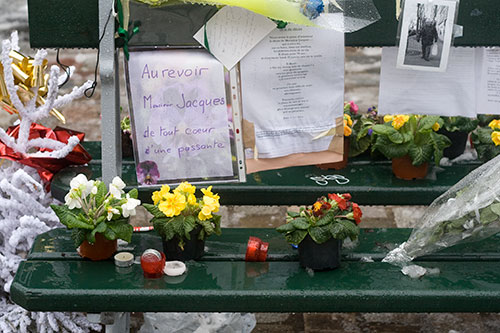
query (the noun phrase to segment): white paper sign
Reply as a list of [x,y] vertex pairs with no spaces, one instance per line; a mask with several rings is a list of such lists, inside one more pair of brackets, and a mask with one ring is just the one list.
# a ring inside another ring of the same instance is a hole
[[379,109],[379,114],[422,114],[446,116],[453,116],[476,117],[475,106],[475,53],[473,48],[454,48],[450,50],[450,54],[447,71],[441,73],[433,72],[415,71],[407,69],[396,68],[397,48],[383,48],[380,82]]
[[228,177],[233,175],[232,159],[229,132],[231,115],[226,104],[225,75],[223,66],[205,51],[191,49],[187,50],[163,50],[131,52],[128,64],[129,87],[132,110],[132,123],[135,135],[136,160],[139,183],[143,177],[141,173],[149,170],[150,176],[156,174],[150,170],[156,167],[158,171],[158,183],[162,182],[209,177]]
[[485,48],[480,51],[478,56],[481,60],[480,75],[480,81],[477,88],[479,88],[477,101],[478,103],[477,112],[481,114],[500,114],[500,48]]
[[276,27],[276,23],[266,17],[239,7],[226,6],[220,10],[193,36],[199,43],[210,51],[226,68],[231,69],[258,43]]
[[240,63],[241,71],[243,113],[244,119],[253,123],[255,128],[255,139],[259,158],[275,158],[296,153],[315,152],[327,150],[332,139],[330,135],[317,140],[312,139],[319,134],[335,126],[335,119],[343,115],[344,83],[344,33],[318,28],[305,27],[290,24],[284,29],[276,29],[252,50]]

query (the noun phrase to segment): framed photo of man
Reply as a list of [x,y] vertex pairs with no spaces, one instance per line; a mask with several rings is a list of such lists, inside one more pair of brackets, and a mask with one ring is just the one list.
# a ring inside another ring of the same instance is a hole
[[399,46],[397,62],[397,67],[418,70],[442,72],[446,71],[453,33],[453,29],[457,7],[457,1],[451,0],[406,0],[404,4],[401,27],[401,36]]

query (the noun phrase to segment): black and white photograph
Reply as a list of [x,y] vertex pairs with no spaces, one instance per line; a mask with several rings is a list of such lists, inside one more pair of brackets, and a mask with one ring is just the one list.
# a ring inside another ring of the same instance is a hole
[[453,1],[406,0],[404,5],[403,14],[403,19],[401,27],[401,37],[399,47],[397,63],[398,67],[429,71],[446,71],[452,38],[456,6],[457,2]]

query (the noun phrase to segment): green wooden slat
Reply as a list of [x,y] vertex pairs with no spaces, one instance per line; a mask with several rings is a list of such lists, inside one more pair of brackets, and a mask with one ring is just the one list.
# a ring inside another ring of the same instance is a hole
[[[81,47],[96,48],[98,43],[97,0],[28,0],[31,47]],[[214,7],[193,5],[175,5],[159,8],[149,8],[145,5],[131,2],[132,20],[140,20],[143,24],[140,31],[131,41],[131,45],[198,45],[191,36],[215,13]],[[457,24],[464,26],[464,37],[455,39],[455,46],[500,46],[500,2],[489,0],[461,0]],[[382,18],[377,22],[357,32],[346,35],[346,46],[394,46],[396,42],[397,22],[395,18],[395,0],[373,0]]]
[[[355,203],[370,205],[427,205],[474,169],[481,164],[477,161],[440,168],[431,167],[429,179],[421,180],[407,181],[394,178],[389,161],[373,161],[362,158],[352,159],[347,168],[340,170],[322,170],[314,166],[293,167],[289,168],[259,172],[248,175],[246,183],[230,184],[216,184],[213,189],[221,195],[221,204],[228,205],[298,205],[311,204],[319,197],[328,193],[338,192],[339,193],[350,192]],[[100,144],[93,142],[83,144],[94,158],[88,166],[82,167],[70,167],[56,174],[52,182],[51,189],[53,196],[62,201],[69,189],[69,181],[79,173],[85,173],[88,177],[93,179],[101,177]],[[137,186],[134,161],[128,159],[123,162],[122,177],[130,189]],[[331,175],[340,175],[350,180],[348,184],[337,184],[334,180],[330,180],[326,186],[317,184],[311,177],[319,177]],[[139,196],[142,201],[151,202],[151,192],[160,188],[139,188]]]
[[181,277],[174,278],[144,279],[140,265],[134,265],[127,271],[118,270],[111,261],[97,262],[67,260],[63,261],[35,261],[29,260],[21,263],[11,288],[12,300],[26,309],[36,311],[90,311],[94,312],[111,311],[170,311],[181,312],[188,311],[217,312],[221,311],[242,312],[500,312],[500,264],[486,265],[482,262],[425,262],[425,267],[439,268],[439,275],[413,279],[403,276],[399,267],[384,263],[343,262],[340,268],[334,271],[309,273],[294,262],[251,263],[224,261],[187,262],[188,273]]
[[[30,43],[32,48],[97,48],[99,38],[98,25],[98,0],[28,0],[28,8],[30,35]],[[109,26],[113,28],[113,22],[111,18]]]
[[[243,261],[249,236],[258,237],[262,240],[269,243],[268,261],[298,261],[297,250],[292,248],[285,240],[283,236],[271,228],[223,228],[222,235],[209,237],[206,242],[206,252],[201,261]],[[342,252],[343,260],[350,261],[358,261],[363,257],[370,257],[376,261],[380,261],[389,251],[408,239],[412,229],[403,228],[399,229],[362,229],[356,246],[352,248],[344,248]],[[70,233],[67,229],[58,228],[38,235],[28,256],[29,260],[83,260],[76,252]],[[418,259],[416,261],[489,261],[500,260],[500,253],[498,245],[500,241],[500,234],[479,242],[464,243]],[[134,233],[132,241],[124,250],[133,252],[135,256],[139,256],[145,250],[149,248],[155,248],[162,251],[161,238],[152,230],[151,232]]]

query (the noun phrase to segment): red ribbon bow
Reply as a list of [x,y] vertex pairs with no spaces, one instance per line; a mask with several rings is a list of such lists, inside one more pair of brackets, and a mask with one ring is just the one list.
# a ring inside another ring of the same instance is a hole
[[[50,183],[55,173],[70,165],[82,165],[87,163],[92,159],[89,153],[79,144],[64,158],[60,159],[41,157],[28,157],[23,154],[16,152],[11,148],[7,146],[0,140],[0,158],[5,158],[35,168],[43,181],[46,183],[46,190],[50,191]],[[82,143],[85,135],[83,132],[79,132],[68,129],[57,127],[53,130],[38,124],[33,123],[30,128],[30,132],[29,139],[43,138],[47,138],[59,141],[66,144],[71,136],[77,136]],[[12,137],[17,138],[19,134],[19,125],[9,127],[6,133]],[[42,152],[51,151],[50,149],[43,148],[38,151]]]

